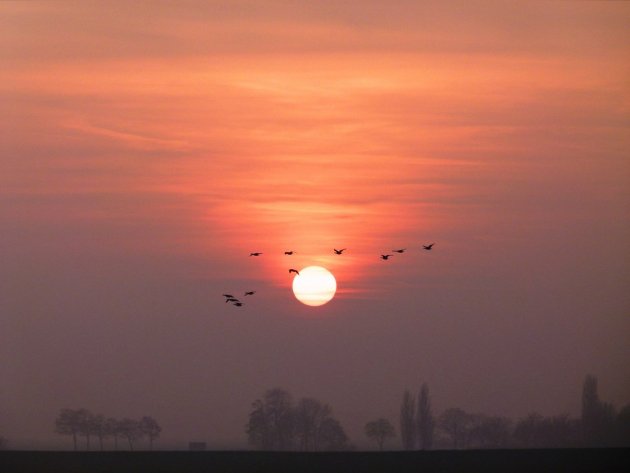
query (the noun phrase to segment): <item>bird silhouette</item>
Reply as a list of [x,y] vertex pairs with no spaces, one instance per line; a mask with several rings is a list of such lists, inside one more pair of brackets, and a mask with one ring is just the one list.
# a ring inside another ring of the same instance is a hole
[[244,293],[245,296],[252,295],[254,295],[256,291],[248,291]]
[[405,248],[402,249],[392,250],[393,252],[400,253],[405,253],[403,252],[407,249]]
[[380,259],[387,260],[388,260],[389,257],[393,255],[390,254],[387,254],[379,256],[382,258]]
[[234,302],[234,304],[232,305],[239,307],[240,307],[244,304],[240,302]]
[[230,294],[223,294],[224,297],[229,298],[233,298],[234,296]]
[[240,301],[236,298],[230,297],[232,298],[227,298],[225,302],[227,303],[228,302],[238,302]]
[[284,254],[287,255],[293,255],[294,253],[294,251],[285,251]]
[[297,274],[298,275],[299,275],[299,271],[294,269],[289,269],[289,273],[292,273],[293,272]]
[[344,248],[339,250],[335,249],[334,250],[335,254],[340,255],[348,248]]
[[258,256],[264,253],[258,252],[253,252],[252,254],[251,252],[249,256]]
[[432,243],[428,245],[423,245],[423,248],[426,250],[431,250],[435,243]]

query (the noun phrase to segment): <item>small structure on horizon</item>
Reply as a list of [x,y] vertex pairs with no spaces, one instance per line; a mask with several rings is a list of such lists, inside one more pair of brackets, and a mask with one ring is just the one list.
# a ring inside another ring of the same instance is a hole
[[206,442],[189,442],[189,445],[188,450],[191,451],[205,451],[207,447]]

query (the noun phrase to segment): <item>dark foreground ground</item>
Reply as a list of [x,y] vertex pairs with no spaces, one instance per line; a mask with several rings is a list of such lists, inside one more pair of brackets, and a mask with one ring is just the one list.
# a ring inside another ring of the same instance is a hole
[[206,472],[227,473],[234,472],[307,473],[311,472],[346,473],[374,472],[385,473],[395,472],[448,473],[452,472],[551,473],[569,472],[574,473],[630,472],[630,449],[547,449],[543,450],[487,450],[408,452],[338,452],[321,453],[226,451],[189,452],[183,451],[133,452],[68,452],[8,451],[0,452],[0,473],[58,472],[63,473],[114,473],[139,472],[170,473]]

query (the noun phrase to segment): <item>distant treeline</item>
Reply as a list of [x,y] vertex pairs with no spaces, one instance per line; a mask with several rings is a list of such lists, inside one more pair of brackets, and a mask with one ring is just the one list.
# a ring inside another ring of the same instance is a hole
[[[584,381],[582,391],[582,409],[580,418],[572,418],[566,414],[547,417],[533,413],[515,422],[505,417],[469,413],[460,408],[452,407],[445,410],[437,417],[433,415],[428,385],[424,383],[416,396],[407,389],[403,394],[400,410],[398,433],[388,419],[380,418],[366,422],[364,429],[366,436],[382,449],[389,440],[400,436],[400,445],[387,445],[392,449],[415,450],[448,449],[616,447],[630,447],[630,403],[617,410],[612,404],[599,399],[597,378],[588,374]],[[286,390],[276,388],[269,390],[252,404],[245,430],[250,445],[261,450],[288,451],[338,451],[354,449],[340,422],[334,417],[330,406],[312,398],[303,398],[296,402]],[[127,449],[133,450],[139,440],[146,439],[150,450],[163,429],[152,417],[145,416],[138,420],[126,418],[118,419],[93,413],[86,409],[61,409],[54,423],[56,433],[72,437],[74,449],[78,449],[78,438],[85,437],[85,449],[92,449],[92,440],[98,440],[98,449],[119,450],[119,439]],[[0,449],[7,447],[7,440],[0,435]],[[108,448],[104,443],[109,440]]]
[[100,450],[104,450],[104,440],[109,439],[113,440],[113,448],[118,451],[119,439],[125,440],[130,450],[134,449],[135,442],[145,437],[149,443],[149,448],[152,449],[154,440],[158,438],[162,429],[152,417],[145,416],[138,420],[126,418],[120,420],[98,414],[94,414],[85,409],[62,409],[55,421],[55,433],[72,436],[74,449],[77,450],[77,438],[81,436],[85,437],[87,451],[91,449],[91,438],[98,439]]
[[[428,384],[423,384],[417,396],[406,390],[403,394],[400,410],[398,433],[389,420],[384,418],[368,421],[364,427],[365,435],[382,450],[387,442],[399,435],[402,450],[531,448],[630,447],[630,404],[617,411],[613,405],[600,400],[597,391],[597,379],[589,374],[584,381],[582,392],[582,412],[580,418],[572,418],[565,414],[548,417],[533,413],[515,422],[505,417],[469,413],[458,407],[447,408],[437,417],[433,415]],[[253,403],[246,429],[250,445],[262,450],[291,450],[306,451],[329,450],[354,450],[339,421],[333,418],[331,408],[313,399],[302,399],[296,405],[287,391],[276,388],[267,391],[262,398]],[[386,445],[397,450],[400,446]]]
[[589,374],[584,381],[582,392],[582,412],[580,418],[571,418],[566,414],[548,417],[533,413],[515,423],[508,418],[481,414],[471,414],[459,408],[448,408],[435,419],[432,415],[428,393],[428,386],[424,383],[416,401],[409,391],[404,392],[400,410],[400,430],[403,449],[408,450],[440,448],[461,449],[472,448],[476,449],[493,448],[563,448],[586,447],[630,447],[630,405],[625,406],[617,412],[613,405],[600,400],[597,391],[597,379]]

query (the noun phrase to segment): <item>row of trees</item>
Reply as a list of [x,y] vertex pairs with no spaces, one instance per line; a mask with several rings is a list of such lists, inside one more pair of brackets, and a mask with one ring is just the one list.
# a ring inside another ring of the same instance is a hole
[[126,418],[121,420],[92,413],[86,409],[61,409],[55,421],[55,433],[72,436],[74,448],[77,451],[77,439],[81,436],[85,437],[87,451],[91,449],[91,439],[98,439],[100,450],[104,450],[104,439],[113,439],[114,449],[118,450],[118,439],[126,440],[131,451],[137,440],[144,438],[148,439],[150,449],[153,449],[153,441],[159,437],[162,430],[153,417],[145,416],[138,420]]
[[[504,448],[509,446],[511,431],[511,424],[508,419],[477,414],[470,414],[459,408],[450,408],[445,410],[435,422],[428,401],[428,388],[425,393],[420,395],[417,409],[410,399],[409,393],[405,392],[401,406],[400,423],[401,442],[404,450],[427,450],[433,448],[435,436],[437,447],[458,449],[463,448]],[[365,430],[366,436],[377,444],[382,451],[385,440],[397,436],[393,426],[386,418],[366,423]]]
[[[432,414],[428,386],[424,383],[416,400],[408,390],[404,392],[400,409],[400,435],[403,448],[407,450],[422,449],[431,449],[435,442],[439,448],[559,448],[582,447],[613,447],[630,446],[630,404],[617,412],[612,404],[600,400],[597,391],[597,379],[589,374],[584,381],[582,396],[582,418],[571,418],[567,415],[547,417],[534,413],[520,420],[515,425],[509,418],[469,413],[459,408],[447,408],[435,421]],[[366,426],[366,435],[377,443],[380,449],[384,439],[394,437],[394,431],[390,423],[391,431],[381,421],[379,430]]]
[[253,402],[246,429],[249,443],[257,448],[268,450],[332,451],[352,449],[347,436],[339,421],[334,418],[330,406],[312,398],[302,398],[295,404],[291,395],[283,389],[276,388],[266,391],[263,397]]
[[[625,447],[630,446],[630,404],[617,412],[613,405],[600,400],[597,391],[597,379],[589,374],[584,381],[582,393],[582,412],[580,418],[571,418],[567,415],[544,417],[535,412],[515,422],[505,417],[471,413],[459,408],[447,408],[437,418],[433,415],[428,385],[424,382],[416,396],[408,390],[404,392],[400,408],[400,436],[403,450],[426,450],[434,448],[460,449],[517,448]],[[353,448],[339,422],[333,417],[330,407],[314,399],[304,398],[295,404],[290,394],[282,389],[271,389],[253,403],[246,429],[250,444],[264,450],[344,450]],[[380,418],[364,424],[365,435],[382,450],[386,442],[396,437],[396,430],[388,419]]]

